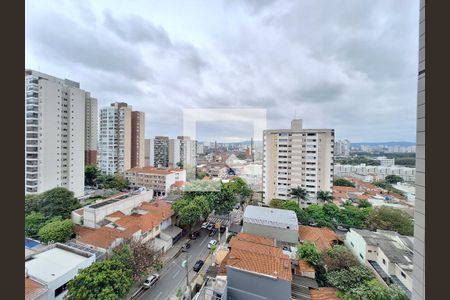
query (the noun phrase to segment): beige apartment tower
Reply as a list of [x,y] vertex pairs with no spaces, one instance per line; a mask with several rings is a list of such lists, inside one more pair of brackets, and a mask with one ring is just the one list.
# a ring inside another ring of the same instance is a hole
[[145,166],[145,123],[145,112],[133,111],[131,115],[131,168],[136,167],[141,167]]
[[98,166],[103,174],[110,175],[121,173],[131,168],[131,139],[132,134],[131,125],[131,108],[126,103],[120,102],[115,102],[109,107],[105,107],[100,110],[98,157]]
[[291,129],[285,129],[265,130],[263,134],[263,191],[264,189],[263,199],[266,205],[274,198],[286,200],[292,198],[290,194],[292,189],[298,187],[304,188],[307,192],[311,201],[315,200],[317,192],[322,191],[331,191],[333,180],[333,163],[334,133],[334,129],[303,129],[302,119],[292,120]]
[[[25,70],[25,193],[40,193],[56,187],[64,187],[73,192],[75,196],[84,196],[84,188],[85,145],[91,142],[91,136],[86,134],[86,128],[85,117],[87,108],[86,101],[90,103],[92,99],[88,93],[80,88],[80,84],[71,80],[58,78],[32,70]],[[95,129],[90,128],[88,133],[93,134]],[[88,146],[94,148],[95,144]]]
[[98,102],[96,98],[91,97],[90,93],[86,92],[85,103],[85,165],[97,165],[97,140],[98,106]]
[[419,56],[418,79],[417,112],[417,126],[416,149],[416,188],[414,224],[414,253],[413,260],[414,264],[413,273],[413,283],[412,300],[418,300],[425,299],[425,0],[420,0],[420,7],[419,32]]

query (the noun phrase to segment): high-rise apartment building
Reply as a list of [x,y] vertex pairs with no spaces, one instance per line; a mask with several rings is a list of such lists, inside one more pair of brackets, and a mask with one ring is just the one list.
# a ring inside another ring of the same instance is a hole
[[333,163],[334,129],[303,129],[301,119],[292,120],[291,129],[285,129],[265,130],[263,134],[263,186],[264,192],[263,199],[267,205],[273,198],[282,199],[291,199],[291,189],[299,187],[304,188],[307,192],[310,199],[314,199],[318,191],[331,191],[333,180]]
[[133,111],[131,116],[131,130],[132,134],[131,139],[131,167],[141,167],[145,166],[145,113],[143,112]]
[[337,156],[349,156],[350,154],[350,152],[351,144],[349,140],[345,139],[346,140],[339,140],[335,142],[335,149],[334,149],[336,157]]
[[178,136],[177,139],[169,139],[169,167],[181,167],[179,166],[187,167],[191,167],[196,165],[197,150],[197,142],[189,137],[185,136]]
[[98,102],[96,98],[91,97],[90,93],[86,91],[85,104],[85,165],[91,165],[89,164],[97,165],[97,138],[98,116]]
[[169,165],[169,138],[165,136],[156,136],[154,140],[154,166],[157,167],[168,167]]
[[145,155],[144,154],[145,162],[145,166],[154,166],[154,144],[155,140],[153,139],[145,139],[145,145],[144,149]]
[[420,7],[419,32],[419,56],[418,79],[417,112],[417,124],[416,151],[416,188],[414,224],[414,253],[413,260],[414,264],[413,273],[413,285],[412,300],[425,299],[425,0],[420,0]]
[[[87,110],[86,99],[91,99],[89,93],[81,89],[79,83],[66,79],[61,79],[32,70],[25,70],[25,103],[26,107],[25,118],[25,193],[39,193],[57,187],[64,187],[74,192],[75,196],[84,196],[84,178],[85,146],[90,140],[90,136],[86,135],[85,115]],[[91,127],[90,134],[94,134]],[[88,141],[84,140],[88,136]]]
[[126,103],[120,102],[115,102],[109,107],[105,107],[100,110],[100,122],[98,152],[98,164],[100,169],[103,174],[112,175],[117,173],[121,173],[131,168],[131,141],[132,137],[131,114],[131,108]]

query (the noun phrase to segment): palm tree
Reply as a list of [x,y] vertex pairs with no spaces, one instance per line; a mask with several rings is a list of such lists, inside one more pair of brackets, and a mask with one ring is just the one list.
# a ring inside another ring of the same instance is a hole
[[332,200],[333,198],[332,194],[330,193],[332,192],[326,191],[322,191],[322,190],[317,193],[317,198],[324,201],[324,202],[328,202]]
[[297,188],[293,188],[291,191],[291,196],[293,196],[297,197],[298,203],[299,207],[300,205],[300,199],[305,200],[308,198],[308,195],[305,189],[304,189],[299,186]]

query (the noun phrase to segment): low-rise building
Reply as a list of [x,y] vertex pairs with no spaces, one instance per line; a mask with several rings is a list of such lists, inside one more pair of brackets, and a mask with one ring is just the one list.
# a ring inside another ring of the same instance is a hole
[[175,188],[186,181],[186,170],[182,169],[178,169],[168,168],[164,169],[153,167],[143,167],[141,168],[137,167],[129,170],[124,173],[125,178],[129,181],[131,186],[140,187],[144,187],[153,190],[156,196],[165,196],[170,192],[172,188]]
[[[161,232],[172,226],[172,217],[174,213],[170,204],[160,200],[151,203],[144,202],[139,206],[134,208],[128,215],[121,211],[114,212],[106,216],[101,222],[103,226],[95,228],[90,228],[83,226],[76,226],[75,230],[76,234],[76,243],[90,247],[98,251],[109,252],[115,247],[121,243],[126,239],[133,239],[145,243],[160,236]],[[163,247],[167,247],[164,242]]]
[[34,299],[44,300],[57,299],[63,299],[67,291],[67,283],[71,280],[83,269],[91,265],[95,260],[95,254],[90,253],[58,243],[55,243],[39,253],[35,253],[25,257],[25,299],[29,300]]
[[245,233],[240,233],[232,238],[229,245],[230,250],[226,257],[223,259],[219,268],[219,276],[226,276],[227,286],[226,290],[228,297],[238,300],[243,299],[291,300],[291,284],[292,278],[291,261],[289,257],[283,253],[281,249],[275,246],[276,241],[273,239]]
[[298,229],[299,227],[296,213],[290,210],[270,208],[249,205],[246,208],[243,215],[243,232],[246,233],[273,238],[278,241],[290,243],[294,244],[298,244]]
[[306,241],[312,242],[320,252],[330,249],[334,245],[343,243],[342,239],[333,231],[326,227],[316,227],[301,225],[299,225],[299,229],[298,233],[300,242],[302,243]]
[[400,287],[411,297],[412,285],[413,257],[413,237],[403,236],[395,232],[382,230],[374,231],[356,229],[352,229],[347,233],[345,242],[346,246],[350,249],[360,262],[370,267],[381,281],[387,284],[396,284]]
[[126,215],[131,213],[133,209],[141,205],[142,203],[151,201],[153,198],[153,190],[148,191],[135,192],[125,193],[119,193],[106,199],[97,201],[95,203],[73,211],[71,215],[72,221],[76,224],[81,224],[86,227],[91,228],[98,228],[104,225],[102,222],[108,215],[119,211]]

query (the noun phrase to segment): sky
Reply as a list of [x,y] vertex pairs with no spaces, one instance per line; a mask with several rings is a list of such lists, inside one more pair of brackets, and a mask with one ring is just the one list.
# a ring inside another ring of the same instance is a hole
[[[304,128],[333,128],[337,139],[348,139],[353,142],[415,141],[417,89],[419,0],[297,0],[157,1],[109,1],[26,0],[25,67],[55,76],[80,82],[81,88],[90,92],[99,102],[99,108],[116,101],[128,102],[135,110],[146,112],[146,139],[158,135],[177,136],[183,133],[183,108],[262,108],[267,110],[267,129],[289,128],[291,119],[302,118]],[[253,131],[250,123],[222,124],[197,124],[197,138],[207,140],[229,141],[248,140]]]

